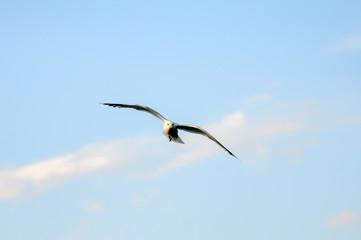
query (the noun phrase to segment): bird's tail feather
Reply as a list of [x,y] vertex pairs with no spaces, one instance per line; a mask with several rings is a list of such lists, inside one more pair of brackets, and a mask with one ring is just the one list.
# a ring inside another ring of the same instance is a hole
[[173,141],[179,143],[184,144],[184,143],[180,137],[178,135],[177,137],[173,137],[172,140]]

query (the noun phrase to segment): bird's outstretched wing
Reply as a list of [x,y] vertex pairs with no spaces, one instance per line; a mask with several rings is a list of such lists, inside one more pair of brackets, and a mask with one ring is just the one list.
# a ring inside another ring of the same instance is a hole
[[192,133],[201,134],[207,137],[218,144],[220,146],[231,155],[236,158],[239,159],[236,156],[225,147],[217,140],[210,134],[208,132],[201,128],[197,126],[185,125],[177,125],[176,128],[178,129],[187,131]]
[[148,107],[139,105],[129,104],[125,104],[107,103],[101,103],[101,104],[113,107],[126,108],[132,108],[140,111],[144,111],[149,113],[160,119],[164,121],[166,120],[161,114],[154,110]]

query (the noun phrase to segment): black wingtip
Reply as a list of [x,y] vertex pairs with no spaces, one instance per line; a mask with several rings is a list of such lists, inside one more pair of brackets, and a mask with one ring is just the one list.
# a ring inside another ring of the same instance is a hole
[[113,103],[99,103],[102,105],[111,106],[111,107],[115,107]]
[[228,150],[226,150],[229,154],[238,160],[239,160],[238,157]]

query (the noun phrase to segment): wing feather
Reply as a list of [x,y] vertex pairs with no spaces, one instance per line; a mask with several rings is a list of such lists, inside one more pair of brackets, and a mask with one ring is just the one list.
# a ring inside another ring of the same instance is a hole
[[231,155],[236,158],[238,159],[237,157],[224,146],[210,134],[206,131],[200,127],[196,126],[188,125],[177,125],[176,128],[182,130],[197,134],[199,134],[203,135],[207,137],[216,143]]
[[140,111],[144,111],[149,113],[158,118],[164,121],[166,120],[161,114],[151,108],[150,108],[146,106],[131,104],[126,104],[108,103],[101,103],[101,104],[113,107],[126,108],[132,108]]

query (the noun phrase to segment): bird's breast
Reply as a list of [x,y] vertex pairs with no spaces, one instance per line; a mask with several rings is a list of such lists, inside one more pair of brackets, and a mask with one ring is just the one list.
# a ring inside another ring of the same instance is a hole
[[164,125],[163,133],[166,135],[168,135],[169,134],[170,126]]

